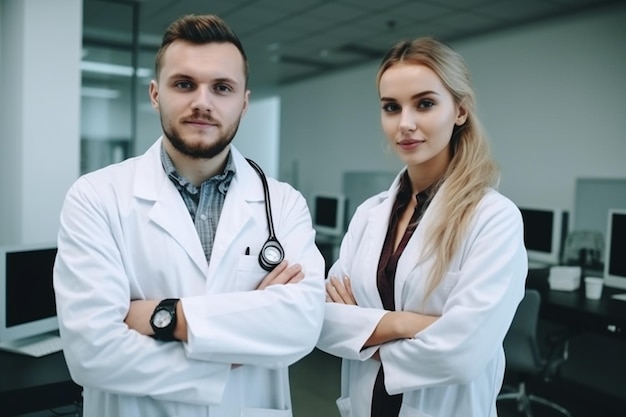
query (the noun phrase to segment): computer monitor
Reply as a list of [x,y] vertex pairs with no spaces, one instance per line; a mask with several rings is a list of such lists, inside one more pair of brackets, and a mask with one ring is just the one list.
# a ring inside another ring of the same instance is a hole
[[560,262],[562,247],[567,234],[568,226],[568,212],[560,209],[552,208],[537,208],[519,207],[524,223],[524,240],[530,265],[558,265]]
[[58,337],[54,332],[58,330],[58,324],[53,286],[53,267],[57,250],[56,244],[20,244],[0,246],[0,349],[26,353],[22,348],[32,343],[37,343],[47,338]]
[[322,234],[333,236],[342,236],[345,231],[345,215],[346,199],[344,195],[340,194],[316,194],[313,200],[313,225],[316,231]]
[[626,209],[610,209],[608,214],[607,233],[605,258],[604,279],[605,285],[611,287],[626,289]]

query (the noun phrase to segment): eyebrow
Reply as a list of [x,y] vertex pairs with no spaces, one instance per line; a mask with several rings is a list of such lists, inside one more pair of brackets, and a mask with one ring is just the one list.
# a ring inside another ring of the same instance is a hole
[[[440,94],[434,91],[428,90],[416,94],[412,96],[411,97],[412,100],[420,98],[424,96],[431,95],[438,95]],[[381,96],[380,101],[396,101],[396,99],[388,97],[382,97]]]
[[[236,85],[241,85],[238,81],[233,78],[227,77],[219,77],[214,79],[212,83],[215,84],[224,83],[228,83]],[[188,75],[185,73],[175,73],[167,77],[169,81],[178,79],[195,80],[196,80],[196,77]]]
[[219,77],[221,78],[216,78],[214,81],[214,83],[228,83],[237,85],[241,84],[238,81],[232,78],[226,77]]

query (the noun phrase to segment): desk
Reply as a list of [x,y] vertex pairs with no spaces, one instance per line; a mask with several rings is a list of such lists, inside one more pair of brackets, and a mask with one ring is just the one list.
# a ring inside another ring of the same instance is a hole
[[0,411],[3,416],[10,416],[57,407],[69,405],[81,401],[82,388],[74,383],[71,379],[64,360],[63,352],[57,352],[40,358],[36,358],[9,352],[0,351]]
[[605,334],[626,340],[626,302],[612,299],[611,294],[626,293],[626,290],[608,287],[604,287],[601,299],[597,300],[586,299],[584,291],[584,284],[576,291],[564,291],[550,290],[548,283],[549,268],[543,269],[531,269],[528,274],[527,287],[539,289],[542,297],[540,312],[541,318],[564,324],[573,329]]

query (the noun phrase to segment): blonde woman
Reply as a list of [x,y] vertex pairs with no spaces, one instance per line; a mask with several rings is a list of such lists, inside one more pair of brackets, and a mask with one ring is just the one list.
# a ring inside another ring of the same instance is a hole
[[367,417],[413,416],[418,417],[493,417],[497,415],[495,401],[503,380],[505,361],[502,342],[524,292],[527,262],[521,215],[515,205],[497,191],[498,173],[489,151],[488,141],[476,115],[475,98],[466,64],[460,55],[444,44],[430,37],[399,42],[384,57],[377,76],[382,127],[391,148],[405,165],[388,190],[368,199],[357,209],[342,243],[338,260],[330,270],[326,285],[326,314],[318,348],[342,359],[342,391],[337,403],[342,416]]

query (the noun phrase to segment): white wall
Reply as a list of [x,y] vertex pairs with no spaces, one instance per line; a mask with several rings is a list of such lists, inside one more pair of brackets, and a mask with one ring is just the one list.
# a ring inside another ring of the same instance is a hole
[[0,0],[2,4],[0,11],[1,30],[0,43],[2,70],[0,74],[0,220],[0,243],[33,243],[54,241],[59,227],[59,215],[65,193],[78,174],[79,168],[80,64],[82,17],[82,0]]
[[254,160],[261,166],[267,176],[278,177],[280,134],[280,98],[276,96],[259,99],[255,99],[251,100],[247,112],[241,121],[239,129],[233,143],[243,155]]
[[341,192],[341,174],[345,171],[367,170],[378,171],[398,170],[401,166],[394,155],[386,149],[386,143],[380,126],[378,97],[375,82],[376,65],[373,64],[309,80],[281,88],[281,121],[280,178],[290,182],[308,198],[317,192]]
[[[451,44],[468,60],[478,94],[479,113],[493,141],[495,155],[502,169],[501,191],[522,206],[555,206],[573,210],[575,177],[585,176],[626,177],[626,137],[622,123],[626,93],[626,8],[623,4],[594,12],[544,22],[517,30],[506,31]],[[375,81],[376,63],[283,87],[280,92],[282,102],[280,175],[286,181],[298,180],[296,185],[307,198],[317,191],[340,191],[342,174],[346,170],[386,170],[399,166],[393,155],[383,149],[384,140],[379,123],[379,112]]]
[[501,190],[515,201],[530,206],[553,206],[573,210],[575,177],[626,177],[626,135],[622,122],[626,92],[626,8],[622,6],[572,19],[563,19],[504,34],[496,38],[485,38],[457,45],[458,49],[466,58],[472,70],[479,97],[480,114],[493,140],[496,157],[501,166],[502,178]]

